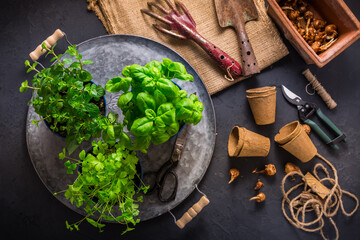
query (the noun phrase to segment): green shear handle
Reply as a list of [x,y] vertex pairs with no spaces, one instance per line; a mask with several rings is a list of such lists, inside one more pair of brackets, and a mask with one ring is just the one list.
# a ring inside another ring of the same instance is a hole
[[309,119],[305,119],[304,123],[308,124],[314,131],[325,143],[330,145],[333,149],[337,150],[340,148],[335,144],[338,142],[342,141],[347,142],[347,140],[345,136],[336,126],[328,117],[326,117],[320,109],[317,109],[316,114],[324,123],[338,135],[338,137],[333,140],[330,139],[326,134],[316,123]]

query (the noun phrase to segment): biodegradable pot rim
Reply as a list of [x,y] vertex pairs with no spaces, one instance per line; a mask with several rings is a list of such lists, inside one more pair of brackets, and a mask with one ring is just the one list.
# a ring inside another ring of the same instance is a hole
[[[276,135],[275,134],[274,140],[281,145],[284,145],[291,141],[290,137],[291,138],[294,138],[298,136],[301,131],[301,125],[299,121],[295,121],[291,122],[282,127]],[[292,129],[290,133],[287,131],[286,130],[293,125],[297,125]],[[283,137],[281,136],[286,135]]]
[[265,87],[255,88],[254,88],[246,90],[246,93],[249,94],[255,94],[264,93],[272,91],[276,91],[276,86],[263,86]]
[[266,92],[257,94],[253,94],[247,95],[245,96],[249,99],[258,98],[264,98],[269,97],[273,95],[276,95],[277,91],[276,93],[276,90],[272,92]]
[[[236,157],[240,154],[241,150],[243,147],[244,143],[243,138],[239,137],[243,135],[244,135],[245,132],[243,127],[235,126],[234,126],[231,131],[228,142],[228,153],[230,157]],[[232,151],[230,153],[230,150],[234,150]],[[235,132],[235,136],[234,134]]]

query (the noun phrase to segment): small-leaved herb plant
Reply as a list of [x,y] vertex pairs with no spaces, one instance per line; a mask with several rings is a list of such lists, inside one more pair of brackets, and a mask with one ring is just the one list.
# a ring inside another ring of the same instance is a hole
[[[136,153],[129,148],[130,138],[123,131],[123,126],[120,124],[114,124],[115,130],[113,136],[107,136],[107,140],[92,141],[92,150],[87,152],[81,151],[78,159],[71,158],[67,156],[65,151],[59,154],[59,158],[67,160],[65,164],[68,174],[73,174],[75,170],[78,176],[74,182],[65,191],[65,197],[78,207],[83,207],[87,214],[84,218],[77,222],[70,224],[66,220],[66,225],[69,230],[79,230],[79,225],[85,220],[100,230],[106,225],[101,222],[104,220],[113,221],[127,226],[123,233],[134,229],[133,227],[141,220],[134,217],[139,216],[138,203],[142,201],[142,196],[135,196],[136,193],[141,191],[146,193],[148,189],[142,182],[136,167],[138,160]],[[112,117],[117,118],[117,115],[113,114]],[[112,141],[115,139],[121,139],[118,141]]]
[[157,145],[166,141],[178,132],[182,124],[195,124],[199,123],[202,117],[203,105],[195,94],[188,95],[186,91],[181,89],[170,80],[175,78],[185,81],[193,81],[193,76],[187,73],[184,65],[177,62],[173,62],[169,59],[163,59],[162,62],[156,61],[152,61],[144,66],[134,64],[125,67],[122,72],[123,77],[115,77],[109,80],[105,86],[105,90],[114,93],[123,91],[118,100],[117,105],[121,109],[124,116],[123,124],[130,130],[131,134],[135,136],[134,145],[134,149],[144,151],[145,153],[151,143]]
[[43,43],[42,48],[48,51],[47,55],[53,55],[51,62],[57,61],[49,67],[39,70],[37,68],[37,62],[31,64],[27,59],[24,65],[28,68],[27,72],[35,71],[32,81],[30,86],[27,80],[21,83],[20,92],[24,92],[28,89],[34,90],[33,96],[29,103],[33,105],[35,112],[41,116],[40,120],[32,120],[32,123],[38,125],[38,123],[45,120],[53,131],[58,133],[63,136],[66,136],[66,141],[67,149],[70,154],[80,145],[82,141],[91,139],[89,137],[100,137],[104,119],[104,116],[100,114],[100,110],[99,106],[105,109],[105,102],[102,98],[105,93],[104,88],[91,82],[92,78],[91,74],[82,67],[86,64],[91,64],[93,61],[86,60],[82,60],[82,56],[76,49],[76,45],[69,46],[65,53],[73,57],[74,59],[68,57],[61,59],[62,54],[57,55],[54,51],[54,46],[50,49]]

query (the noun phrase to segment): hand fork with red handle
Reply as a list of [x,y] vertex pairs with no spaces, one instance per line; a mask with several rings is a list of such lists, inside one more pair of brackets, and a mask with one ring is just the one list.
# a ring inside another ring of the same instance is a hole
[[[208,41],[203,37],[196,31],[196,24],[189,12],[184,5],[180,1],[175,0],[176,7],[168,0],[164,0],[170,9],[170,10],[167,9],[155,2],[148,2],[149,7],[154,7],[161,11],[165,16],[161,16],[153,12],[146,9],[141,9],[141,13],[142,12],[170,26],[171,30],[166,29],[161,26],[157,24],[152,24],[156,29],[164,33],[183,40],[190,39],[197,43],[200,47],[204,49],[208,54],[223,70],[227,72],[228,77],[224,76],[229,80],[233,80],[241,76],[242,70],[241,65],[227,54],[213,44]],[[183,15],[177,10],[176,5],[183,11]]]

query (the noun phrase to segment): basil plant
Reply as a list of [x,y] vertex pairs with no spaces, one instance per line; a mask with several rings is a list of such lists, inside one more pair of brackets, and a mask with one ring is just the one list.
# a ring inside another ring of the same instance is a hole
[[186,91],[181,89],[171,80],[176,78],[183,81],[193,81],[193,76],[188,74],[183,64],[177,62],[173,62],[169,59],[163,59],[162,62],[156,61],[152,61],[144,66],[134,64],[125,67],[122,72],[123,77],[115,77],[109,80],[105,86],[105,90],[114,93],[122,91],[117,103],[118,107],[122,110],[124,117],[123,123],[135,138],[133,147],[136,150],[146,151],[151,143],[157,145],[165,142],[171,137],[178,133],[180,127],[184,124],[198,124],[202,117],[203,105],[195,94],[188,95]]

